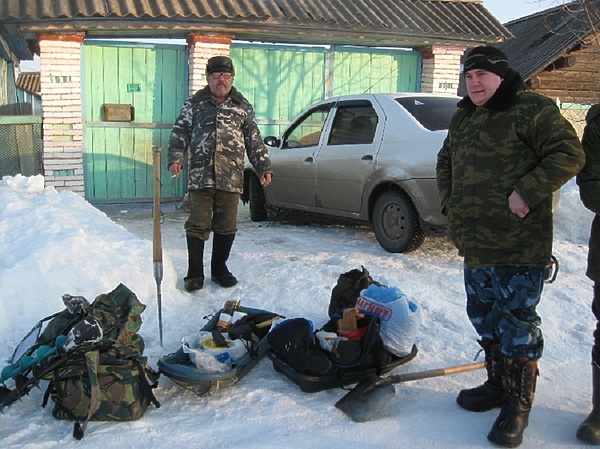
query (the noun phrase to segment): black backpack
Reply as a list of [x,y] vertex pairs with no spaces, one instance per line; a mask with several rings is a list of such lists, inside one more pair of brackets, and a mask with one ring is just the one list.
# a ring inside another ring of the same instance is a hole
[[[380,322],[377,316],[365,314],[359,323],[359,327],[367,327],[361,339],[353,340],[341,340],[332,352],[322,348],[317,338],[313,323],[305,318],[296,318],[285,320],[274,327],[267,336],[267,342],[274,353],[298,373],[313,376],[327,376],[368,369],[374,369],[377,374],[381,373],[383,367],[390,360],[380,336]],[[334,321],[329,321],[321,330],[328,332],[333,332],[335,328]]]

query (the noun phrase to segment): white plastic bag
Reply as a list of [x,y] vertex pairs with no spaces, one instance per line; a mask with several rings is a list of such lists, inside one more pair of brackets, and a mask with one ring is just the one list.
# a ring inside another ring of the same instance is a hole
[[245,346],[241,340],[231,340],[226,338],[227,347],[215,347],[211,332],[199,332],[182,338],[182,350],[189,355],[190,359],[196,366],[199,371],[203,373],[211,373],[226,372],[232,369],[233,364],[241,357],[246,354]]
[[401,357],[409,355],[415,342],[421,319],[421,309],[415,301],[407,297],[399,288],[380,286],[373,284],[362,291],[355,305],[362,311],[378,315],[381,321],[380,333],[385,347],[390,352]]

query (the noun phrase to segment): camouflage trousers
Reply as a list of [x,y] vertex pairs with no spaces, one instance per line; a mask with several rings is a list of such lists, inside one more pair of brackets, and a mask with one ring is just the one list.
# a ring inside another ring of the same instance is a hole
[[207,188],[199,190],[189,190],[189,202],[190,214],[184,226],[187,235],[199,238],[205,241],[208,240],[211,231],[215,233],[224,235],[235,234],[237,231],[237,221],[238,207],[240,199],[240,194],[218,190],[213,188]]
[[467,297],[467,314],[472,324],[482,340],[500,341],[502,353],[507,357],[527,357],[536,361],[543,355],[543,336],[540,328],[541,319],[535,310],[540,300],[544,282],[544,267],[514,266],[498,266],[483,268],[470,268],[464,267],[464,280]]

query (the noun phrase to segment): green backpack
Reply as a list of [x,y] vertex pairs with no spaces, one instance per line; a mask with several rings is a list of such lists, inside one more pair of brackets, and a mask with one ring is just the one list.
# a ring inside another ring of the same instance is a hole
[[[147,364],[147,358],[143,356],[144,346],[143,338],[137,333],[142,323],[141,315],[146,306],[124,285],[120,284],[112,292],[100,295],[80,314],[90,318],[90,322],[98,323],[103,333],[101,340],[94,343],[76,347],[68,352],[63,361],[46,370],[40,378],[50,381],[44,397],[43,406],[46,406],[50,397],[54,403],[52,414],[55,418],[75,421],[73,436],[78,439],[83,438],[88,421],[127,421],[141,418],[150,404],[161,407],[152,391],[157,386],[159,374]],[[51,320],[38,338],[38,343],[45,344],[73,330],[73,313],[66,309]],[[82,341],[86,341],[86,335],[76,334]]]

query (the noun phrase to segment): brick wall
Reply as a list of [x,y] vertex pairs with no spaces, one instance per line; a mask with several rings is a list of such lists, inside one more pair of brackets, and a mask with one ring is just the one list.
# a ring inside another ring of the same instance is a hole
[[206,78],[205,74],[206,64],[209,59],[214,56],[229,56],[231,43],[233,36],[214,36],[194,34],[187,38],[188,48],[189,70],[189,95],[193,94],[198,90],[206,86]]
[[421,88],[422,92],[441,94],[448,94],[457,95],[458,87],[460,76],[460,60],[465,50],[465,47],[435,46],[431,46],[422,50],[423,60],[423,64],[421,78]]
[[40,74],[43,114],[43,166],[46,186],[53,186],[58,190],[67,189],[84,196],[83,165],[83,151],[81,91],[81,48],[84,37],[81,33],[70,35],[40,35]]

